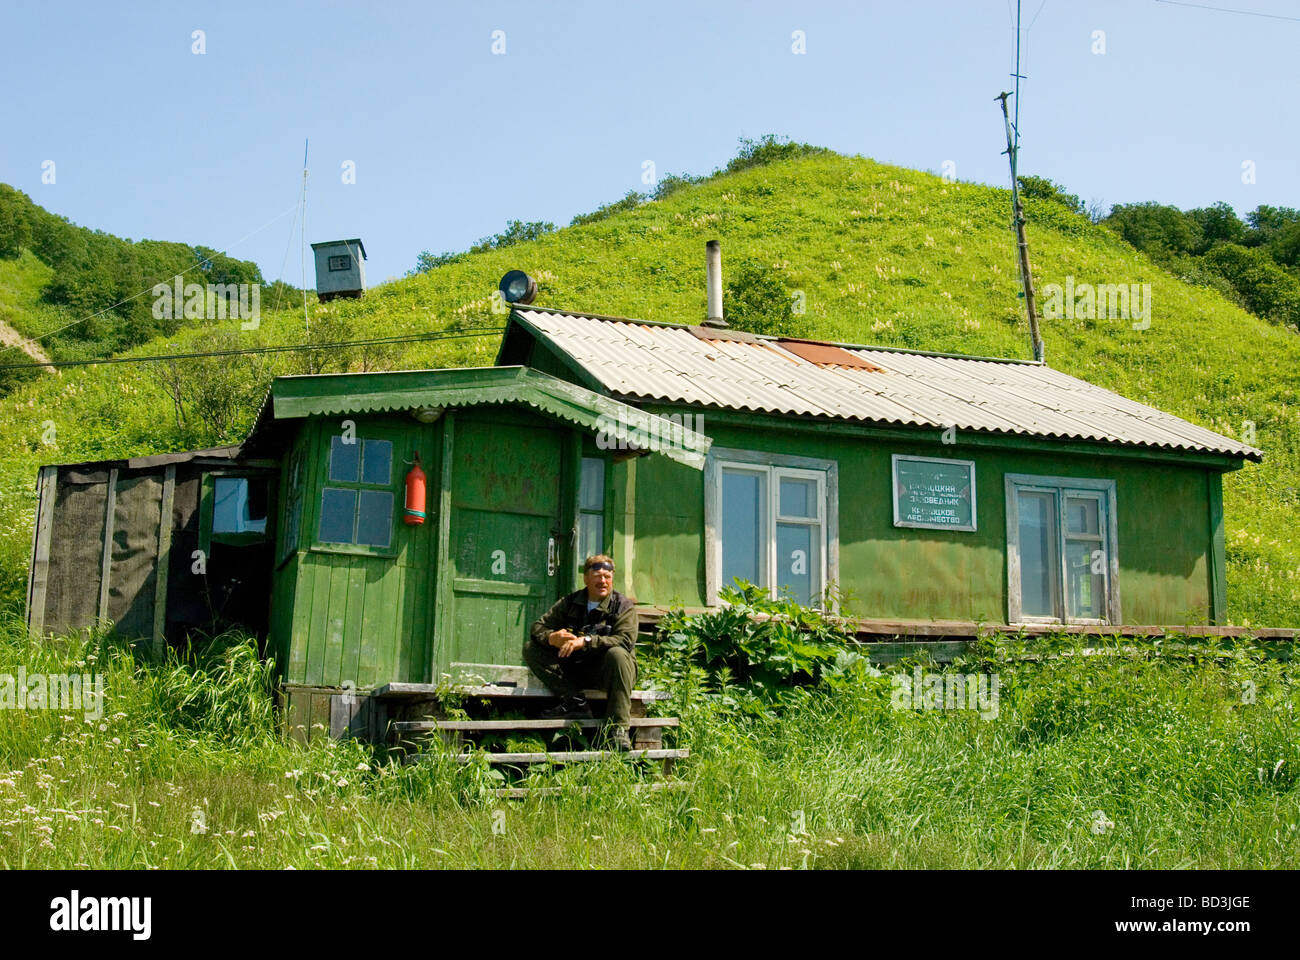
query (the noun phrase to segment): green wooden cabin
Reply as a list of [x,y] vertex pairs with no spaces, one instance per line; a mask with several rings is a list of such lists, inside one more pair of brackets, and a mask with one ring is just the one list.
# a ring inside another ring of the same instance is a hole
[[[1009,624],[1221,624],[1226,616],[1221,474],[1263,457],[1258,450],[1036,363],[758,336],[724,328],[655,323],[515,306],[494,367],[278,378],[239,456],[280,465],[275,489],[251,499],[276,505],[263,534],[272,553],[267,647],[281,666],[285,687],[319,696],[373,690],[393,682],[436,683],[458,663],[519,664],[528,625],[557,597],[580,586],[579,562],[587,553],[606,552],[617,560],[616,587],[648,610],[715,605],[721,587],[737,577],[812,603],[843,604],[859,617],[907,621],[964,620]],[[405,523],[405,484],[417,456],[428,481],[425,523]]]

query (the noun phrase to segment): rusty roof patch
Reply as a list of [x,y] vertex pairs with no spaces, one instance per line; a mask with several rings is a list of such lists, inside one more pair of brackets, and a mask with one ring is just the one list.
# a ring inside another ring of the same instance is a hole
[[818,342],[781,338],[778,342],[782,348],[809,362],[822,366],[833,366],[856,369],[861,369],[871,372],[884,373],[883,369],[859,355],[834,345]]

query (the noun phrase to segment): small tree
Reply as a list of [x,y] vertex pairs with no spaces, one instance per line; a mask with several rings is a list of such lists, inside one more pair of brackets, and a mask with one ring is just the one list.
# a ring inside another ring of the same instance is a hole
[[1227,203],[1220,201],[1207,208],[1192,209],[1185,215],[1201,227],[1201,240],[1200,247],[1196,252],[1203,253],[1220,243],[1241,244],[1247,239],[1246,227]]
[[725,302],[725,313],[728,324],[738,329],[757,334],[796,337],[806,336],[807,324],[803,317],[793,315],[791,294],[776,272],[747,259],[738,263],[726,287]]
[[1020,175],[1017,179],[1022,197],[1047,200],[1058,203],[1072,212],[1083,214],[1087,212],[1083,203],[1077,195],[1067,193],[1064,187],[1057,184],[1049,179],[1031,175]]

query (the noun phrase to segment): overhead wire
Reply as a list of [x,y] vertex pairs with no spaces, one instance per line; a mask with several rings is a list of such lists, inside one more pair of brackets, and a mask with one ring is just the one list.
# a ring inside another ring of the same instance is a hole
[[1181,6],[1242,15],[1246,15],[1295,22],[1300,22],[1300,17],[1295,17],[1240,9],[1220,7],[1206,4],[1193,3],[1182,0],[1155,0],[1157,2]]
[[412,342],[424,342],[503,334],[505,327],[475,328],[449,333],[445,332],[309,344],[283,345],[200,352],[155,355],[123,356],[89,359],[42,362],[38,361],[20,363],[0,364],[0,370],[54,367],[68,367],[147,362],[289,352],[326,350],[347,347]]

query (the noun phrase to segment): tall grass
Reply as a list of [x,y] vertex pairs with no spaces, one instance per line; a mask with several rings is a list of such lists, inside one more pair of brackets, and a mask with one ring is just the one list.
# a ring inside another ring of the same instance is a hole
[[222,636],[156,667],[140,663],[111,635],[36,641],[11,617],[0,624],[0,674],[93,671],[104,675],[108,704],[99,721],[60,711],[0,711],[0,867],[186,868],[447,867],[815,868],[820,867],[1294,867],[1300,864],[1296,667],[1241,652],[1219,651],[1200,658],[1116,649],[1088,657],[1069,647],[1042,661],[1013,660],[1003,652],[955,669],[997,672],[1002,682],[998,718],[983,721],[975,712],[894,710],[889,673],[831,695],[816,690],[773,716],[744,717],[727,706],[698,671],[680,675],[667,709],[683,719],[678,741],[693,753],[677,772],[689,788],[656,793],[634,791],[648,777],[631,762],[615,761],[533,774],[530,782],[567,786],[562,796],[498,801],[486,764],[461,765],[434,751],[422,762],[400,765],[357,743],[328,741],[301,748],[278,737],[266,669],[245,638]]

